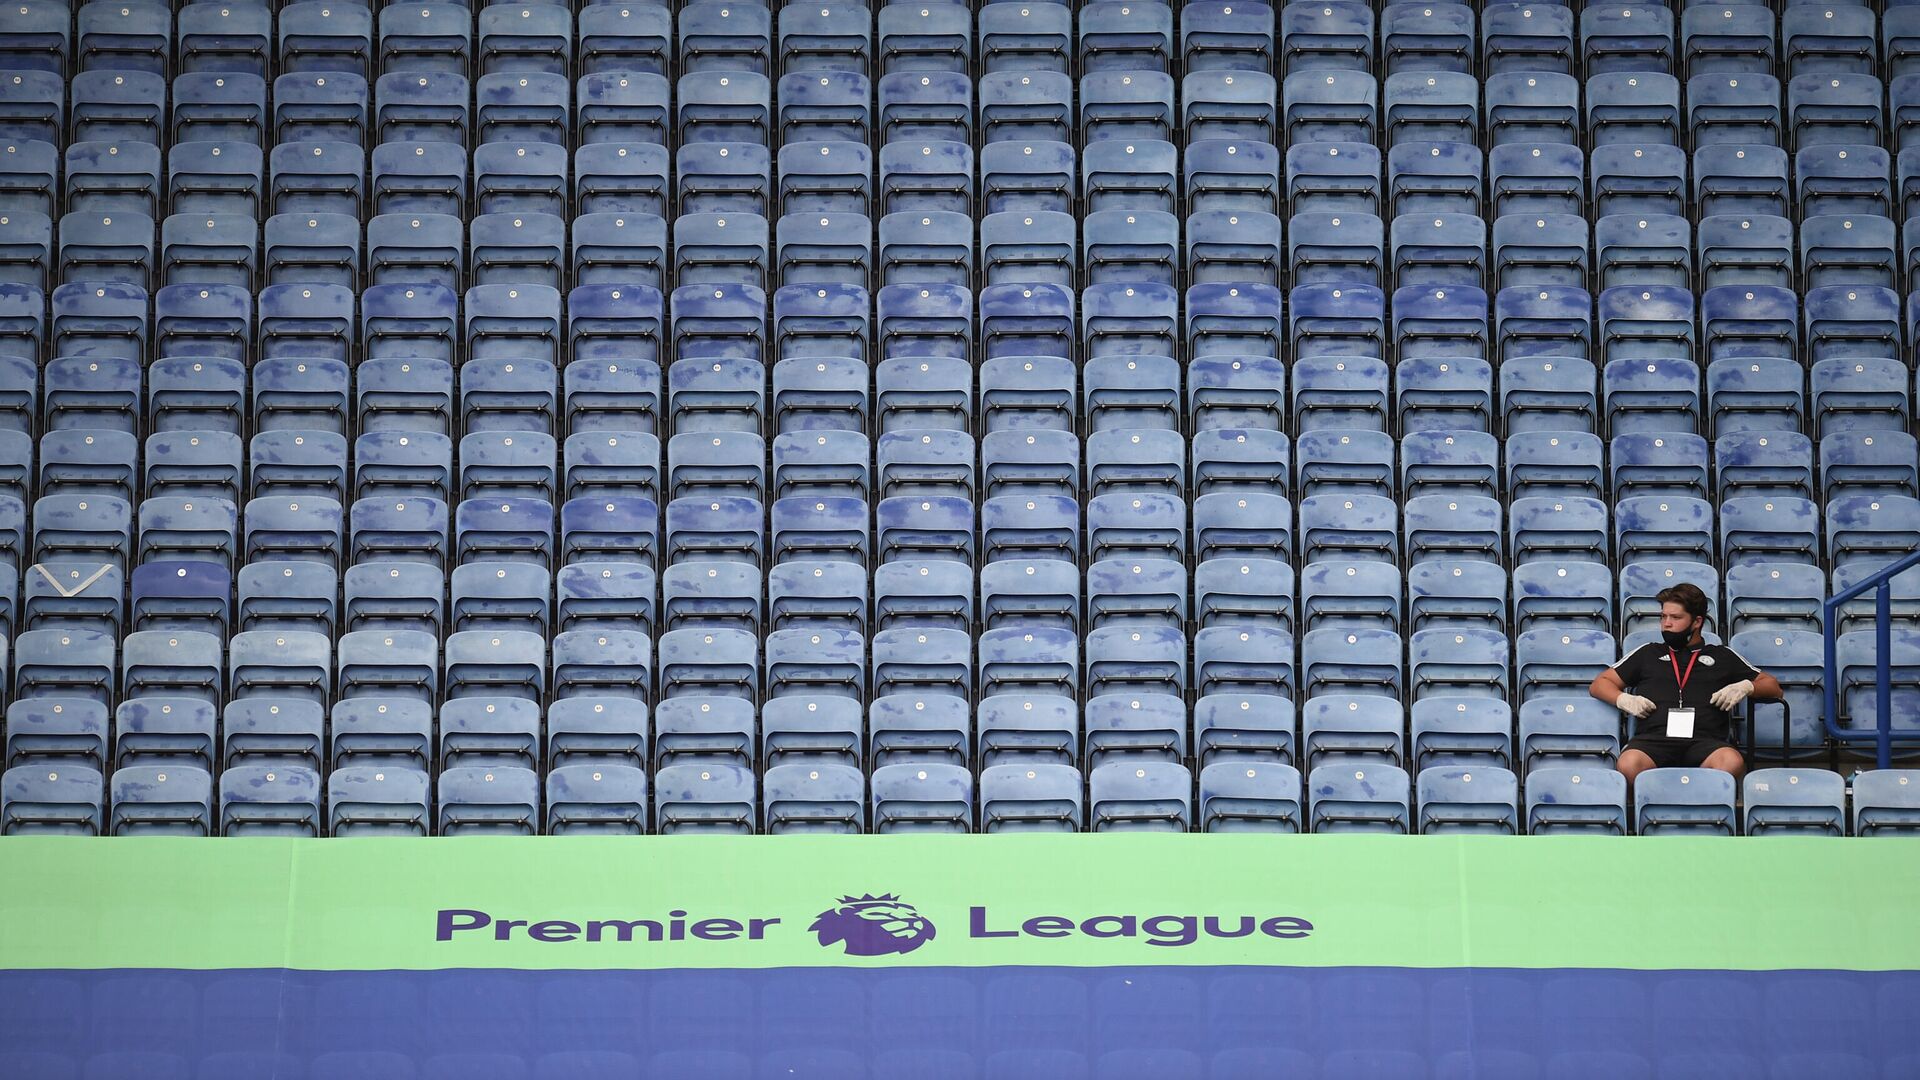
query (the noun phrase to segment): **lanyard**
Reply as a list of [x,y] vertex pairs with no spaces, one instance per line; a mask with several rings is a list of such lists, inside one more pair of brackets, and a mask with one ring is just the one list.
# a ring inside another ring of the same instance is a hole
[[1695,650],[1690,658],[1683,676],[1677,657],[1677,651],[1670,651],[1669,659],[1672,664],[1681,701],[1683,702],[1685,686],[1703,650]]

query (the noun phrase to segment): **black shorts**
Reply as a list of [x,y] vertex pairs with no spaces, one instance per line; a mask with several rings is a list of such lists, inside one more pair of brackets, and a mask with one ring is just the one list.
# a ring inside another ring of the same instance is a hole
[[1640,751],[1648,756],[1657,768],[1689,767],[1699,768],[1710,755],[1723,748],[1739,750],[1726,741],[1709,738],[1680,739],[1655,736],[1639,736],[1627,742],[1625,749]]

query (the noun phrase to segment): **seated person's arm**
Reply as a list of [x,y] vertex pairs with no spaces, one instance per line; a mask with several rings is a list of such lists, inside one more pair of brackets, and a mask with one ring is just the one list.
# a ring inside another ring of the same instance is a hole
[[1651,714],[1658,706],[1650,699],[1627,692],[1624,680],[1614,668],[1608,668],[1600,673],[1590,684],[1589,692],[1592,697],[1637,719],[1641,719]]
[[1784,697],[1784,693],[1778,681],[1771,675],[1764,672],[1758,672],[1753,679],[1754,687],[1753,699],[1764,701],[1778,701]]
[[1591,696],[1609,706],[1613,706],[1621,694],[1625,692],[1625,684],[1615,670],[1609,668],[1602,671],[1590,684],[1589,691]]

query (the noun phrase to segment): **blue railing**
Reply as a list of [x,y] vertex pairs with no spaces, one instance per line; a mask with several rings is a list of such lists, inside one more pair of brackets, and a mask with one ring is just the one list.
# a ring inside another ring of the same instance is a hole
[[[1824,724],[1829,738],[1841,743],[1873,742],[1876,746],[1877,768],[1890,768],[1892,743],[1896,737],[1892,730],[1891,684],[1891,591],[1893,579],[1908,569],[1920,566],[1920,551],[1915,551],[1827,599],[1823,605],[1824,678]],[[1839,606],[1869,591],[1875,591],[1875,686],[1877,725],[1868,730],[1841,727],[1839,722],[1840,676],[1837,660],[1837,610]],[[1920,733],[1903,733],[1898,737],[1906,739],[1920,738]]]

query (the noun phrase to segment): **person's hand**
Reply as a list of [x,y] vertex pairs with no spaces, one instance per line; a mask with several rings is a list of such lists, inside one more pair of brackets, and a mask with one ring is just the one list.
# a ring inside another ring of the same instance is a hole
[[1715,707],[1724,711],[1731,711],[1754,692],[1755,684],[1750,680],[1742,680],[1722,688],[1711,695],[1710,701]]
[[1616,707],[1621,711],[1637,719],[1643,719],[1654,712],[1657,707],[1653,701],[1645,697],[1623,692],[1615,701]]

